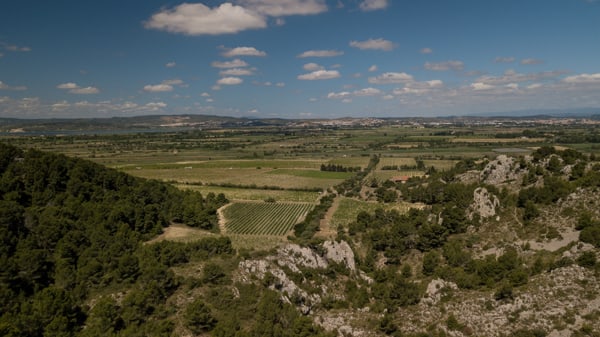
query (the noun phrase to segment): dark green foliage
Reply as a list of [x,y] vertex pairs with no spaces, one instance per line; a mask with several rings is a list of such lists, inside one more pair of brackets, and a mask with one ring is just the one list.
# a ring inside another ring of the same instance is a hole
[[545,337],[547,334],[547,332],[543,330],[538,328],[539,329],[520,329],[515,331],[510,334],[510,336],[515,337]]
[[204,303],[202,299],[196,299],[186,307],[183,317],[186,327],[190,329],[194,334],[198,334],[209,331],[213,329],[217,323],[217,321],[214,317],[209,307]]
[[202,281],[208,283],[213,284],[217,284],[221,283],[226,275],[222,267],[217,264],[212,262],[208,262],[203,268],[203,272]]
[[[3,335],[36,336],[73,336],[86,326],[80,333],[84,336],[109,336],[120,332],[124,336],[145,335],[154,336],[169,335],[173,324],[158,318],[164,310],[164,301],[179,286],[179,282],[168,268],[192,259],[232,253],[231,244],[228,239],[213,238],[186,245],[179,245],[166,243],[141,246],[142,242],[158,234],[173,219],[179,217],[201,227],[212,228],[216,222],[215,209],[228,201],[222,196],[209,195],[205,200],[200,194],[180,191],[166,184],[137,178],[84,160],[32,150],[23,151],[0,143],[0,266],[0,327]],[[120,306],[107,300],[101,301],[87,314],[79,308],[89,301],[88,295],[112,286],[131,287]]]
[[321,198],[320,203],[308,213],[304,221],[299,223],[294,226],[294,235],[298,238],[302,240],[310,240],[319,229],[321,219],[325,216],[325,214],[332,204],[335,197],[336,196],[331,194],[325,196]]
[[513,293],[513,287],[509,284],[504,282],[494,294],[494,298],[498,301],[503,300],[512,300],[514,296]]
[[592,226],[589,226],[582,229],[580,235],[580,241],[588,243],[593,245],[597,248],[600,248],[600,225],[596,225]]
[[594,252],[588,251],[583,253],[577,258],[577,261],[578,265],[583,266],[581,267],[591,268],[595,267],[597,263],[596,255]]
[[427,276],[433,275],[435,271],[439,265],[441,261],[439,253],[436,251],[430,251],[426,253],[425,252],[423,259],[422,273]]

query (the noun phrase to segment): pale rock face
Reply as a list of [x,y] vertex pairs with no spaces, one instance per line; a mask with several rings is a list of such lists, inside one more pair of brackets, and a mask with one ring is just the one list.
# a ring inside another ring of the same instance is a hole
[[488,192],[486,188],[480,187],[475,190],[473,196],[473,202],[467,211],[467,216],[471,221],[474,215],[478,214],[480,218],[487,218],[492,217],[496,215],[496,209],[500,204],[499,199],[494,195]]
[[516,164],[515,159],[511,157],[504,155],[498,155],[496,159],[489,162],[484,169],[480,172],[480,181],[492,185],[498,185],[508,181],[520,180],[521,176],[515,172],[514,168]]
[[455,283],[451,282],[444,281],[443,279],[434,279],[429,283],[427,287],[425,296],[423,299],[424,302],[432,305],[438,303],[441,299],[443,289],[450,289],[454,290],[459,289]]
[[327,260],[336,262],[337,263],[343,263],[346,267],[352,271],[356,271],[355,261],[354,254],[350,246],[347,242],[343,241],[339,242],[333,241],[326,241],[323,245],[327,251],[326,256]]

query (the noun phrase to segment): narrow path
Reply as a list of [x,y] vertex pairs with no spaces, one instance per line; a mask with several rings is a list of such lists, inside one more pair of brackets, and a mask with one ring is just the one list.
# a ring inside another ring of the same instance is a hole
[[324,218],[320,222],[320,229],[315,235],[315,237],[328,238],[334,238],[337,234],[337,228],[332,228],[331,221],[335,213],[339,207],[340,201],[340,196],[338,195],[334,199],[331,207],[326,211]]
[[226,225],[225,227],[226,222],[224,214],[223,215],[223,210],[227,207],[233,203],[229,203],[217,209],[217,213],[219,230],[222,235],[226,234]]

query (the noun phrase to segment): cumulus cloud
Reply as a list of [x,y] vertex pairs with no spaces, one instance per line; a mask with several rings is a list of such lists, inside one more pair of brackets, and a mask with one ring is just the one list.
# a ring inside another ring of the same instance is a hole
[[544,63],[544,61],[539,59],[531,58],[525,58],[527,59],[522,59],[520,62],[521,65],[536,65]]
[[[0,48],[4,49],[11,52],[30,52],[32,49],[30,47],[24,46],[19,46],[0,41]],[[3,54],[0,54],[0,58],[2,55]]]
[[374,96],[379,95],[383,92],[382,91],[376,88],[369,87],[363,89],[357,90],[353,92],[354,95],[359,97],[370,96]]
[[441,89],[445,86],[441,80],[430,80],[428,81],[424,81],[420,82],[416,81],[406,83],[406,85],[402,88],[395,89],[393,92],[396,95],[403,95],[407,94],[420,95],[431,93],[432,91]]
[[497,57],[494,59],[494,63],[511,63],[515,61],[515,58],[513,57]]
[[378,69],[377,65],[373,65],[369,67],[368,71],[371,72],[376,72]]
[[148,103],[144,106],[152,110],[157,110],[162,109],[167,107],[167,104],[163,102],[152,102]]
[[239,59],[235,59],[231,61],[219,62],[221,61],[215,61],[211,63],[211,66],[217,68],[239,68],[248,66],[248,64],[244,61]]
[[377,10],[384,9],[388,7],[388,1],[386,0],[365,0],[360,3],[360,9],[364,11],[372,11]]
[[462,61],[450,60],[448,61],[440,62],[438,63],[434,63],[426,62],[424,66],[426,70],[439,71],[446,71],[450,70],[459,71],[464,69],[464,64]]
[[352,41],[348,44],[351,46],[363,50],[377,50],[390,51],[394,49],[395,47],[394,43],[388,40],[383,39],[379,38],[377,39],[369,39],[365,41]]
[[222,78],[217,81],[217,85],[238,85],[242,83],[243,83],[243,79],[236,77],[225,77],[223,78]]
[[170,92],[174,90],[174,86],[185,86],[185,84],[182,80],[178,79],[172,79],[168,80],[164,80],[159,84],[152,85],[148,85],[144,86],[143,90],[149,92]]
[[85,95],[90,94],[97,94],[101,91],[97,88],[92,86],[85,87],[81,87],[77,84],[72,82],[66,82],[68,83],[64,83],[57,85],[58,90],[59,89],[68,90],[69,93],[76,94],[81,94]]
[[413,76],[403,72],[400,73],[396,72],[387,72],[375,77],[369,77],[368,82],[372,84],[386,84],[403,83],[410,82],[414,80]]
[[297,56],[298,58],[319,57],[332,57],[339,56],[345,54],[341,51],[333,50],[310,50],[302,53]]
[[149,85],[145,85],[143,89],[144,91],[151,92],[169,92],[174,90],[174,88],[172,85],[166,84],[162,83],[164,84]]
[[256,12],[268,16],[277,17],[295,15],[311,15],[326,12],[328,8],[324,0],[238,0],[239,4]]
[[600,84],[600,73],[589,74],[585,73],[583,74],[576,75],[572,76],[569,76],[563,79],[563,82],[571,84]]
[[0,90],[11,90],[20,91],[27,90],[27,87],[23,86],[10,86],[6,84],[1,81],[0,82]]
[[315,71],[324,69],[324,67],[315,63],[308,63],[303,66],[303,68],[304,70],[309,71]]
[[338,78],[342,75],[336,70],[318,70],[310,73],[304,74],[297,77],[300,80],[325,80]]
[[249,76],[254,75],[254,71],[252,69],[242,68],[231,68],[229,69],[223,70],[219,72],[220,76]]
[[176,66],[176,62],[168,62],[168,63],[164,65],[168,68],[172,68]]
[[254,56],[263,57],[267,55],[266,52],[255,49],[257,48],[251,47],[235,47],[237,48],[230,49],[221,54],[225,57],[247,56]]
[[422,54],[429,54],[433,53],[433,50],[430,48],[425,47],[427,48],[422,48],[419,52]]
[[100,92],[98,88],[90,86],[87,87],[77,88],[69,90],[69,93],[76,94],[85,94],[83,95],[92,94],[97,94]]
[[499,85],[511,83],[531,82],[558,78],[566,72],[562,71],[549,71],[534,73],[522,74],[524,73],[518,73],[513,70],[507,70],[500,76],[492,76],[488,75],[482,76],[476,79],[476,83],[477,82],[485,83],[495,85]]
[[495,88],[494,86],[486,83],[479,82],[475,82],[471,84],[470,83],[470,88],[475,91],[483,91],[490,90]]
[[250,29],[266,28],[267,24],[266,18],[262,15],[252,10],[229,3],[224,3],[219,6],[214,8],[210,8],[201,3],[184,3],[171,9],[166,8],[155,14],[144,24],[146,28],[166,31],[172,33],[180,33],[188,35],[208,35],[231,34]]

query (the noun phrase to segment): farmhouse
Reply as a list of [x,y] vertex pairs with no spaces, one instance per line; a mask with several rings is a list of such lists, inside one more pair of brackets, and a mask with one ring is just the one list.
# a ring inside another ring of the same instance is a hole
[[405,175],[401,176],[395,176],[389,179],[392,181],[396,183],[400,182],[402,183],[406,183],[410,177]]

